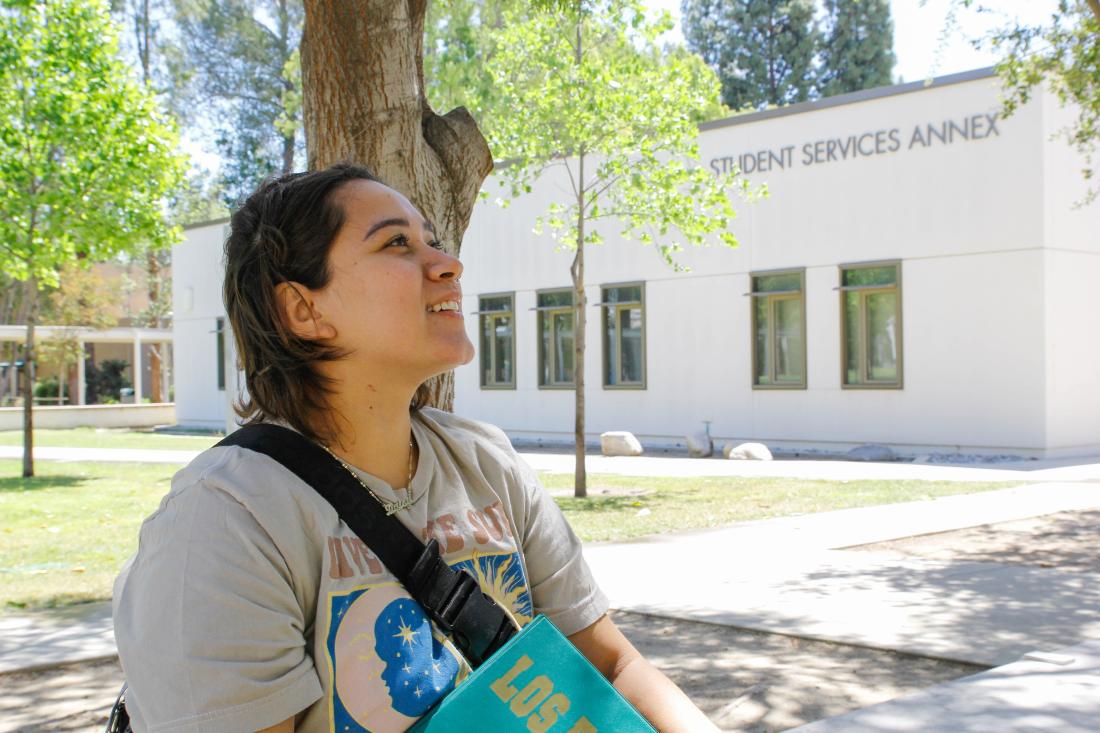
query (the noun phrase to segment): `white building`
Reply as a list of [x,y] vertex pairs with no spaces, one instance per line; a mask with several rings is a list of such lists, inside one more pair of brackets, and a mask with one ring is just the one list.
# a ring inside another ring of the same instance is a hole
[[[649,445],[677,444],[708,421],[715,440],[756,440],[776,447],[839,450],[867,442],[890,444],[905,453],[963,452],[1053,456],[1100,452],[1100,203],[1074,208],[1087,191],[1076,153],[1054,134],[1073,119],[1050,95],[1041,94],[1007,120],[997,117],[999,82],[986,70],[871,90],[705,124],[699,138],[703,163],[718,171],[737,162],[754,183],[767,182],[771,198],[751,205],[737,202],[739,249],[717,246],[682,253],[691,273],[673,273],[654,250],[618,238],[615,227],[605,228],[606,245],[587,250],[587,426],[591,441],[605,430],[629,430]],[[536,217],[567,194],[565,182],[548,173],[531,193],[505,208],[479,203],[462,245],[464,310],[479,359],[456,373],[456,410],[498,424],[514,437],[567,443],[572,438],[571,317],[568,313],[571,252],[557,251],[549,238],[530,233]],[[218,318],[224,318],[219,291],[223,223],[192,229],[174,253],[177,407],[181,424],[225,426],[227,397],[218,390]]]

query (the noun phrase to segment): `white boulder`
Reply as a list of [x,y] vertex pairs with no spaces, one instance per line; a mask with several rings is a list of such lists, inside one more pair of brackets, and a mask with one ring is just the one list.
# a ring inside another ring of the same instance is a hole
[[643,449],[637,438],[631,433],[627,431],[610,431],[601,434],[601,451],[604,456],[635,456],[642,455]]
[[768,461],[773,460],[773,456],[765,444],[752,442],[737,444],[730,442],[723,447],[723,453],[727,459],[734,460],[755,460]]
[[860,461],[889,462],[897,459],[893,450],[885,446],[873,444],[865,444],[852,449],[846,453],[847,460]]
[[685,436],[689,454],[693,457],[708,457],[712,455],[713,451],[713,444],[709,435],[705,432],[699,432]]

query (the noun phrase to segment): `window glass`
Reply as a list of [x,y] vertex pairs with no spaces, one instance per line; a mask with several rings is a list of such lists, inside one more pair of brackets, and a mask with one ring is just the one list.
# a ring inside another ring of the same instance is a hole
[[216,351],[217,365],[216,369],[217,381],[217,389],[221,391],[225,390],[225,318],[216,318]]
[[806,382],[805,371],[806,352],[804,326],[804,297],[803,292],[804,270],[752,275],[753,296],[752,300],[753,376],[754,386],[805,387]]
[[860,368],[861,342],[860,303],[861,299],[860,293],[850,291],[843,294],[845,318],[844,328],[845,332],[845,350],[846,356],[845,371],[848,384],[859,384],[861,380]]
[[802,332],[802,303],[801,298],[789,298],[775,299],[775,382],[790,383],[801,383],[803,379],[803,356],[804,340]]
[[485,296],[479,299],[481,387],[514,387],[513,355],[514,351],[513,312],[513,295]]
[[899,273],[900,265],[890,265],[842,270],[841,282],[847,285],[858,285],[859,289],[844,291],[842,295],[843,310],[844,384],[851,386],[901,386],[901,347]]
[[645,381],[644,296],[642,284],[637,285],[605,286],[601,291],[604,357],[604,386],[643,386]]
[[892,292],[880,293],[876,292],[866,295],[868,319],[867,333],[868,359],[868,376],[871,381],[897,381],[896,293]]
[[844,270],[842,274],[842,286],[884,286],[897,285],[897,268],[894,264],[889,266],[856,268]]
[[643,350],[642,327],[642,312],[640,308],[624,308],[619,310],[619,333],[621,345],[621,373],[622,381],[627,383],[643,381]]
[[769,347],[769,320],[768,316],[769,298],[754,298],[755,353],[755,373],[756,383],[760,385],[771,384],[771,355]]
[[554,334],[553,382],[560,384],[573,382],[573,365],[574,355],[573,332],[573,313],[559,313],[555,312],[552,316],[552,323]]
[[573,303],[573,295],[572,291],[553,291],[538,294],[538,307],[558,306],[565,307],[572,307]]
[[792,272],[767,275],[753,276],[753,292],[760,292],[785,291],[794,290],[801,290],[802,282],[802,276],[800,272]]

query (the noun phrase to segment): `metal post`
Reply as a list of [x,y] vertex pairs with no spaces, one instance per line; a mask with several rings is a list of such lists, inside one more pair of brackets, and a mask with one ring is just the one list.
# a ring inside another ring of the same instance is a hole
[[86,369],[85,364],[86,358],[85,349],[85,345],[82,339],[78,339],[80,351],[80,357],[77,361],[77,405],[84,405],[86,402]]
[[141,404],[142,398],[142,344],[140,332],[135,329],[134,335],[132,373],[134,396],[134,404]]

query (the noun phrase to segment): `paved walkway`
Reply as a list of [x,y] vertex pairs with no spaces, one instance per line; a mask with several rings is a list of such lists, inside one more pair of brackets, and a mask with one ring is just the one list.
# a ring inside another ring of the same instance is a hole
[[[670,476],[691,477],[714,476],[750,477],[777,477],[834,480],[868,480],[1001,481],[1045,482],[1050,481],[1100,481],[1100,456],[1066,459],[1027,460],[1018,462],[935,464],[909,462],[877,463],[836,460],[731,461],[721,458],[697,459],[675,456],[610,457],[590,454],[586,460],[587,471],[593,474],[604,473],[634,476]],[[143,462],[184,465],[198,455],[200,451],[40,447],[35,447],[35,459],[66,461]],[[535,470],[571,474],[574,470],[574,456],[570,453],[528,452],[519,453]],[[0,446],[0,458],[22,458],[22,448],[18,446]]]

